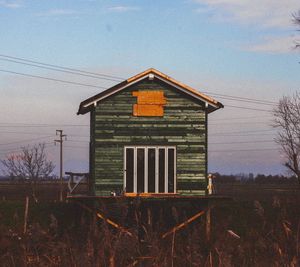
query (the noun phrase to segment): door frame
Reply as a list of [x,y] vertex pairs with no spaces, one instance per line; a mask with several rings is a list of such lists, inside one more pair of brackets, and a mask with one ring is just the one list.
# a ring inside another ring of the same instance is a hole
[[[177,159],[176,146],[164,146],[158,145],[160,146],[151,145],[147,146],[147,145],[142,146],[140,145],[134,146],[133,144],[128,146],[124,146],[123,157],[123,190],[127,189],[126,188],[126,149],[134,149],[133,178],[133,193],[137,193],[137,149],[144,149],[144,193],[148,193],[148,149],[155,149],[155,194],[168,194],[168,149],[174,149],[174,192],[169,193],[172,194],[176,193],[177,177]],[[165,192],[159,193],[159,149],[164,149],[165,151],[165,166],[165,182],[164,186],[165,188]]]

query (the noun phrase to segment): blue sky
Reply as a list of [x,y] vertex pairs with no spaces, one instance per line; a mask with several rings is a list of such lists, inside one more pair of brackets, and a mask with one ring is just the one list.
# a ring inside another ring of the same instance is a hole
[[[148,68],[153,67],[201,91],[220,94],[239,96],[272,101],[277,101],[284,95],[289,95],[299,89],[300,52],[294,49],[295,43],[300,37],[292,20],[292,14],[300,10],[300,1],[259,0],[211,0],[143,1],[54,0],[50,1],[42,0],[0,0],[0,30],[1,34],[0,55],[7,55],[96,72],[104,73],[126,78]],[[60,125],[69,136],[66,146],[65,161],[66,170],[86,171],[88,164],[87,142],[88,138],[88,126],[65,126],[65,124],[88,125],[88,116],[75,116],[76,111],[80,102],[93,94],[98,93],[100,89],[69,85],[0,72],[0,86],[2,111],[0,118],[1,158],[9,151],[31,142],[9,144],[15,141],[32,139],[45,136],[44,141],[49,142],[55,137],[48,138]],[[269,112],[249,110],[227,107],[231,105],[270,110],[271,106],[232,101],[215,97],[225,104],[225,109],[210,115],[210,139],[209,170],[227,173],[248,172],[285,173],[281,166],[283,158],[276,149],[276,144],[272,141],[276,133],[271,127],[271,117]],[[44,70],[0,60],[0,69],[109,87],[115,83]],[[36,124],[46,123],[59,125],[51,127],[16,127],[19,123]],[[48,150],[51,158],[57,162],[58,148],[49,145]],[[5,123],[17,123],[13,126]]]

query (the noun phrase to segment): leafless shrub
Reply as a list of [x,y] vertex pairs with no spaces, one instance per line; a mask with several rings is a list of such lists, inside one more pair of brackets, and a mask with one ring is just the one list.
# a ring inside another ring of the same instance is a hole
[[284,156],[285,156],[285,161],[284,165],[288,168],[288,170],[294,174],[298,179],[300,185],[300,95],[297,91],[293,96],[289,97],[283,97],[273,112],[274,116],[274,125],[279,131],[276,139],[275,140],[280,146]]
[[38,180],[42,178],[47,178],[53,171],[55,167],[53,163],[47,159],[45,148],[45,143],[41,144],[35,145],[33,147],[29,147],[29,146],[21,148],[21,152],[17,154],[8,155],[5,160],[1,160],[2,163],[5,169],[4,171],[10,176],[20,178],[24,180],[27,179],[31,182],[32,195],[35,201],[37,202],[36,192],[36,188]]

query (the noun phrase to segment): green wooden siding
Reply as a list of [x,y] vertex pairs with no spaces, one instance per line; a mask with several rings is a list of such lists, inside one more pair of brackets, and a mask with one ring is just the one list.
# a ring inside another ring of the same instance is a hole
[[[149,145],[176,146],[177,154],[177,192],[186,195],[205,195],[207,166],[206,147],[207,142],[206,133],[206,114],[203,103],[198,102],[168,85],[162,82],[145,79],[120,92],[101,101],[91,114],[91,160],[91,170],[92,178],[95,182],[94,193],[97,195],[109,195],[112,190],[123,189],[123,164],[124,146],[133,145]],[[163,90],[167,102],[164,108],[164,117],[136,117],[132,116],[133,104],[136,104],[136,97],[132,97],[132,91],[137,91],[140,90]]]

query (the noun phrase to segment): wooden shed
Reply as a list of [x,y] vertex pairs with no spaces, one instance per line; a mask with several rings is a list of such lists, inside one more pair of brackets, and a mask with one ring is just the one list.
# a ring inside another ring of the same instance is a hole
[[221,103],[178,81],[156,70],[151,68],[128,79],[100,93],[85,100],[81,103],[77,114],[85,114],[90,112],[90,195],[104,196],[124,194],[129,195],[146,195],[151,194],[160,196],[175,194],[187,196],[196,195],[205,195],[207,188],[207,125],[209,113],[223,107]]

